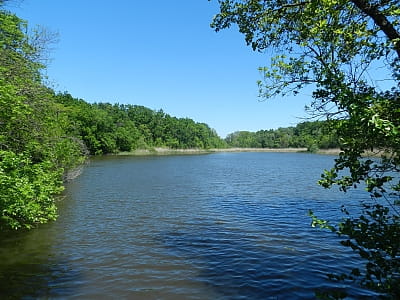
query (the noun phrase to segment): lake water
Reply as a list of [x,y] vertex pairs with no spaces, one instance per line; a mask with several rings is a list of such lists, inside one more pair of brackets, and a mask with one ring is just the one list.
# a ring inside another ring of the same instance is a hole
[[340,207],[351,198],[356,204],[364,195],[358,192],[347,195],[319,187],[316,183],[323,169],[332,167],[333,156],[287,153],[220,153],[205,155],[181,156],[107,157],[93,159],[80,177],[67,184],[64,199],[59,202],[59,220],[13,237],[1,237],[0,253],[0,298],[50,299],[221,299],[313,299],[315,290],[343,289],[350,293],[352,298],[373,298],[373,294],[351,286],[330,282],[325,275],[355,266],[358,262],[351,252],[340,245],[334,235],[311,227],[307,213],[310,208],[319,216],[334,220],[341,218]]

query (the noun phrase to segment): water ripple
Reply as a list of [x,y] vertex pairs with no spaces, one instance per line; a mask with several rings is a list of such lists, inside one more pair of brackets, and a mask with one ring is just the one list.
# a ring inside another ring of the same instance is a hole
[[[125,299],[313,299],[315,290],[337,288],[348,291],[355,298],[372,298],[376,295],[352,286],[333,283],[327,280],[326,274],[360,264],[354,255],[339,245],[337,238],[328,233],[310,228],[307,213],[309,208],[332,220],[340,219],[339,208],[343,201],[343,195],[322,189],[315,184],[323,168],[330,168],[332,157],[302,154],[238,153],[180,157],[106,158],[94,160],[79,178],[68,184],[65,201],[61,203],[59,220],[16,238],[3,239],[0,255],[0,295],[18,298]],[[360,196],[352,194],[353,200]]]

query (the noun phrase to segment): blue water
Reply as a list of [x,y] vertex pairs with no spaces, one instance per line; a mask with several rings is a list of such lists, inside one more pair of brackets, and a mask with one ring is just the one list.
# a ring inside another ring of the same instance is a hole
[[362,263],[347,249],[342,246],[333,234],[310,227],[310,218],[306,215],[310,208],[318,215],[333,221],[341,219],[340,206],[345,203],[356,209],[359,201],[368,196],[358,191],[344,195],[336,190],[325,190],[316,184],[323,169],[332,167],[333,157],[307,154],[281,153],[219,153],[219,154],[184,156],[114,157],[93,159],[79,178],[67,184],[63,199],[58,202],[60,219],[30,232],[3,238],[0,248],[0,295],[6,298],[127,299],[313,299],[316,290],[340,289],[349,293],[349,299],[374,299],[373,294],[350,285],[328,281],[326,274],[340,272]]

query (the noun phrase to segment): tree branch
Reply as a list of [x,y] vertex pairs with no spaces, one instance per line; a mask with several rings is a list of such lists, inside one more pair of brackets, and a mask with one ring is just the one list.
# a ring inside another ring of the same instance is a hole
[[390,41],[394,42],[394,48],[397,54],[400,59],[400,36],[399,32],[395,29],[393,25],[386,17],[386,16],[381,13],[376,6],[371,5],[367,0],[350,0],[355,5],[364,13],[373,19],[375,24],[383,31]]

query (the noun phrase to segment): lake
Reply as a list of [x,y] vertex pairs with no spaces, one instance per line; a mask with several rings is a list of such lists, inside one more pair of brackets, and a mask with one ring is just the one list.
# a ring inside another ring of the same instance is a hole
[[334,157],[299,153],[218,153],[204,155],[125,157],[111,156],[92,159],[79,177],[66,185],[63,199],[59,201],[59,220],[13,237],[2,237],[0,251],[0,298],[47,299],[249,299],[313,299],[316,290],[345,289],[354,298],[373,298],[374,294],[348,285],[328,281],[326,274],[353,267],[360,263],[351,251],[341,246],[333,234],[311,227],[307,213],[310,208],[319,216],[334,220],[342,218],[340,208],[343,203],[356,203],[367,195],[358,191],[345,194],[332,190],[325,190],[316,184],[323,169],[332,167]]

